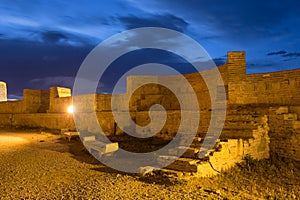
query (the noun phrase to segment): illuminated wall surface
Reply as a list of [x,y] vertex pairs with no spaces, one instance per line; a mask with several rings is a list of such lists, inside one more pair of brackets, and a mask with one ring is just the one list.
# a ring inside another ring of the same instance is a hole
[[7,101],[7,94],[6,83],[1,81],[0,82],[0,102],[5,101]]
[[[246,74],[246,65],[245,52],[229,52],[227,63],[218,67],[224,82],[228,106],[226,119],[221,138],[230,139],[244,139],[255,138],[257,133],[268,132],[270,151],[295,159],[300,160],[300,149],[299,145],[300,123],[297,118],[300,114],[300,69],[260,74]],[[51,86],[50,90],[24,90],[23,100],[17,101],[7,101],[6,86],[5,82],[0,82],[0,127],[41,127],[53,129],[69,128],[76,130],[72,117],[68,112],[68,108],[72,103],[71,89]],[[180,119],[180,107],[177,99],[169,90],[159,85],[149,84],[137,89],[130,98],[129,106],[132,118],[138,125],[146,125],[149,121],[148,111],[151,105],[158,103],[164,106],[169,116],[163,128],[157,136],[166,139],[171,139],[176,133]],[[114,130],[115,123],[111,110],[111,94],[91,94],[75,97],[82,98],[82,103],[75,108],[75,112],[81,113],[80,117],[85,118],[86,122],[82,128],[93,133],[97,128],[98,124],[90,124],[89,112],[96,111],[99,123],[106,135],[122,134],[122,130]],[[185,76],[196,92],[200,107],[201,119],[199,123],[198,136],[205,135],[210,121],[211,107],[207,86],[198,74],[187,74]],[[127,94],[136,83],[141,82],[147,78],[161,78],[152,76],[146,77],[131,76],[127,78]],[[118,94],[118,110],[126,109],[125,94]],[[176,84],[176,75],[164,77],[169,83]],[[178,86],[178,90],[188,97],[189,92]],[[209,74],[210,70],[203,72]],[[242,151],[252,151],[248,149]]]

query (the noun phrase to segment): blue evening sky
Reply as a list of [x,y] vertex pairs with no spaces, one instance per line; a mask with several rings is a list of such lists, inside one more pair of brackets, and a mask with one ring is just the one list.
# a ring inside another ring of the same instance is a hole
[[0,0],[0,64],[1,68],[0,79],[7,82],[10,98],[17,98],[21,96],[23,88],[42,89],[47,89],[51,86],[57,85],[71,87],[78,69],[87,54],[100,42],[116,33],[133,28],[144,27],[162,27],[177,30],[189,36],[201,44],[215,61],[217,65],[225,63],[227,51],[247,51],[247,73],[257,73],[299,68],[300,58],[300,1],[296,0],[279,1],[237,0],[228,1],[174,0],[95,0],[85,1],[81,0],[65,1],[53,0],[49,1],[43,0],[33,0],[29,1],[17,0]]

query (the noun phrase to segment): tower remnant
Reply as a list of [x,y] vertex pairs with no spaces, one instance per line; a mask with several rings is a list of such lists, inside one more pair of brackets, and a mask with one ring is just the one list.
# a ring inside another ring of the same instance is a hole
[[3,101],[7,101],[7,90],[6,83],[1,81],[0,82],[0,102]]

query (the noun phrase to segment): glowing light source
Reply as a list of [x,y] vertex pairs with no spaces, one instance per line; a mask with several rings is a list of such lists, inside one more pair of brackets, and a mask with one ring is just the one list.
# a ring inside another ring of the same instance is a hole
[[71,114],[74,113],[74,109],[75,110],[73,105],[70,105],[67,110],[67,112]]

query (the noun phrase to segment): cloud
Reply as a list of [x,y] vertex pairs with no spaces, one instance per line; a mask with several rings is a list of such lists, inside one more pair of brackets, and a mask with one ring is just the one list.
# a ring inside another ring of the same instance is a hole
[[290,61],[290,60],[295,58],[300,57],[300,52],[292,52],[288,53],[287,51],[276,51],[274,52],[270,52],[265,55],[269,56],[278,55],[282,57],[286,57],[284,58],[288,57],[289,58],[282,61],[286,61]]
[[36,21],[28,19],[23,16],[19,16],[17,17],[9,15],[6,15],[2,16],[0,20],[0,24],[4,24],[17,25],[21,26],[36,27],[40,25],[36,22]]
[[21,100],[22,98],[23,97],[19,95],[9,94],[7,98],[9,102],[10,101]]
[[70,88],[73,87],[74,82],[75,78],[74,77],[66,76],[49,76],[51,77],[37,78],[33,79],[29,81],[29,84],[35,87],[34,89],[48,89],[52,86],[57,86],[66,87]]
[[247,62],[247,69],[246,67],[247,74],[263,73],[274,72],[283,70],[282,65],[283,67],[282,63],[278,62],[275,62],[269,61],[267,62],[258,62],[260,63]]
[[50,31],[46,30],[43,30],[36,34],[35,35],[36,39],[44,43],[54,45],[59,44],[57,45],[76,46],[85,46],[92,45],[94,42],[90,39],[92,38],[87,38],[87,37],[80,34],[72,34],[65,31],[57,30]]
[[281,56],[285,57],[300,57],[300,52],[294,52],[292,53],[288,53]]
[[[18,95],[21,89],[29,87],[28,82],[36,77],[67,77],[75,76],[76,72],[84,58],[95,45],[107,38],[126,29],[148,26],[156,26],[174,29],[183,32],[199,42],[214,59],[218,66],[225,60],[219,59],[227,50],[247,50],[247,61],[254,61],[261,64],[255,70],[259,71],[285,68],[299,66],[299,43],[300,27],[298,26],[300,17],[299,13],[300,1],[283,1],[275,0],[271,3],[266,1],[243,1],[233,0],[229,3],[224,1],[209,1],[204,3],[196,0],[185,1],[181,0],[146,0],[140,1],[132,0],[114,1],[104,0],[100,2],[96,0],[92,0],[87,3],[83,3],[78,0],[67,2],[56,0],[31,2],[24,1],[0,1],[0,46],[1,76],[6,78],[10,84],[11,91]],[[192,59],[199,59],[193,55],[198,53],[177,38],[169,38],[174,46],[183,52],[187,52]],[[47,90],[50,84],[66,84],[55,78],[53,82],[48,78],[46,82],[40,80],[30,86],[40,89],[43,85]],[[138,38],[132,37],[128,39],[140,41],[144,43],[148,42],[144,37]],[[269,48],[277,50],[285,49],[289,52],[278,51],[269,52]],[[265,65],[272,57],[273,66]],[[261,55],[261,51],[270,55]],[[131,62],[128,58],[126,65]],[[113,75],[106,79],[113,79]],[[148,35],[154,35],[151,31]],[[169,63],[174,61],[168,59]],[[121,63],[122,68],[125,63]],[[111,53],[108,49],[107,54]]]
[[42,32],[41,34],[43,41],[44,41],[48,43],[59,43],[63,41],[65,41],[69,39],[68,36],[60,32],[56,31],[44,31],[46,32]]
[[60,44],[58,45],[74,46],[78,46],[95,45],[96,39],[87,35],[79,33],[75,33],[71,31],[67,30],[63,30],[58,27],[32,27],[16,26],[12,26],[0,25],[0,38],[4,40],[15,40],[33,42],[37,43],[41,43],[55,45]]
[[227,59],[228,58],[222,57],[218,57],[220,58],[214,58],[213,61],[215,62],[216,66],[219,66],[225,63]]
[[226,1],[218,1],[218,3],[211,1],[203,3],[200,1],[192,0],[187,2],[183,0],[174,1],[172,0],[166,0],[162,1],[158,0],[150,0],[140,1],[128,0],[132,5],[149,13],[163,14],[171,11],[181,18],[190,23],[190,30],[197,30],[198,36],[208,37],[217,33],[230,43],[234,42],[238,44],[239,42],[251,44],[254,41],[273,38],[279,39],[299,30],[292,26],[285,24],[297,24],[299,20],[299,11],[300,1],[286,1],[283,3],[277,0],[272,3],[265,1],[247,1],[233,0],[229,3]]
[[118,17],[118,18],[122,24],[123,23],[127,29],[130,29],[142,27],[160,27],[172,29],[182,32],[184,32],[187,28],[189,24],[183,19],[179,17],[175,16],[171,14],[165,14],[163,15],[149,15],[145,17],[138,17],[134,15],[131,15]]
[[[54,86],[59,87],[64,87],[73,89],[75,78],[76,77],[70,76],[48,76],[50,77],[39,78],[35,78],[30,80],[29,83],[30,88],[35,89],[41,89],[48,90],[49,88]],[[93,81],[89,79],[77,77],[76,76],[77,80],[81,80],[82,85],[78,86],[77,90],[80,90],[79,94],[89,94],[97,92],[99,93],[103,93],[105,91],[110,89],[107,89],[113,86],[109,85],[108,86],[101,82],[96,81],[97,83],[97,89],[95,92],[91,86],[95,84],[95,81]]]
[[[33,3],[31,3],[20,1],[16,2],[12,1],[0,2],[0,32],[3,33],[6,39],[18,39],[31,41],[36,40],[33,36],[37,36],[33,33],[38,33],[42,32],[43,37],[39,38],[39,42],[49,41],[50,42],[65,42],[71,45],[78,45],[78,43],[71,40],[70,35],[79,37],[86,42],[93,43],[94,46],[101,41],[114,34],[124,30],[124,26],[118,21],[116,16],[125,16],[129,13],[135,15],[139,11],[126,2],[120,1],[114,1],[104,0],[100,2],[96,0],[92,0],[87,3],[82,4],[79,0],[75,0],[72,2],[64,2],[57,0],[55,0],[48,2],[38,0]],[[64,10],[63,14],[60,10]]]
[[270,52],[266,54],[267,56],[276,55],[282,55],[288,53],[285,51],[278,51],[274,52]]

